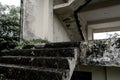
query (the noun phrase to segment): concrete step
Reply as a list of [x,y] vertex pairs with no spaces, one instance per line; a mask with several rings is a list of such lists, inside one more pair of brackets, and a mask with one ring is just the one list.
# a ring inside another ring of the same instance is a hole
[[17,49],[11,50],[8,52],[4,52],[0,53],[0,80],[70,80],[71,77],[75,67],[79,53],[79,42],[72,43],[70,42],[65,42],[61,43],[51,43],[36,45],[28,45],[28,48],[27,46],[22,49]]
[[0,76],[1,80],[61,80],[67,76],[68,75],[70,74],[67,74],[69,70],[57,69],[48,68],[38,67],[24,66],[20,66],[5,64],[0,64]]
[[28,49],[33,48],[33,47],[37,49],[46,48],[63,48],[76,47],[80,47],[80,42],[58,42],[56,43],[49,43],[36,45],[27,45],[23,48],[26,49]]
[[69,69],[69,63],[68,59],[73,59],[69,57],[68,58],[64,57],[58,57],[60,58],[54,57],[36,57],[22,56],[1,56],[0,59],[0,63],[7,64],[22,65],[28,66],[32,66],[35,67],[33,66],[42,67],[50,68],[65,69]]
[[75,47],[73,48],[78,47],[76,48],[80,47],[80,42],[59,42],[55,43],[48,43],[40,45],[34,45],[34,47],[38,49],[43,48],[64,48]]
[[43,56],[48,57],[74,57],[74,53],[76,48],[69,47],[71,48],[51,48],[37,49],[20,49],[12,50],[9,52],[1,53],[0,56],[6,56],[4,55],[11,56],[41,56],[45,57]]

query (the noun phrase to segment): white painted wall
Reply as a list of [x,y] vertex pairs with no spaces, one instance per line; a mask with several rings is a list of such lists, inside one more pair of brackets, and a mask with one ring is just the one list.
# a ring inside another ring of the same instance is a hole
[[[104,23],[94,24],[88,25],[88,40],[92,40],[93,38],[93,33],[104,32],[116,31],[120,31],[120,21],[113,21],[115,22],[110,22]],[[101,36],[100,35],[100,37],[101,37]]]
[[89,25],[90,28],[97,29],[106,28],[119,27],[120,25],[120,21],[112,21],[114,22],[109,22],[103,23],[93,24]]
[[46,39],[51,42],[63,42],[70,41],[70,40],[62,24],[59,19],[58,19],[56,15],[53,16],[53,0],[24,0],[23,3],[23,10],[24,8],[23,13],[23,38],[28,40],[31,39],[40,39],[38,38]]
[[81,65],[77,67],[76,70],[81,71],[92,72],[92,80],[105,80],[105,75],[104,68],[102,67],[88,66],[81,66]]
[[[83,12],[79,13],[88,21],[95,21],[104,19],[108,19],[120,17],[120,12],[119,8],[120,10],[120,5],[113,5],[115,6],[111,6],[97,9]],[[103,6],[106,5],[106,3],[105,5],[103,1]],[[111,0],[111,2],[112,2],[112,1]],[[109,3],[108,2],[108,4],[109,4]]]
[[[91,66],[84,66],[80,65],[76,67],[77,72],[78,71],[81,71],[92,72],[92,80],[120,80],[120,67],[106,67],[106,70],[105,67]],[[106,71],[106,72],[105,73],[105,71]]]
[[88,40],[93,40],[93,29],[88,26],[88,35],[87,33]]
[[54,42],[66,42],[70,41],[70,39],[68,35],[67,34],[67,33],[64,28],[62,24],[56,15],[54,13],[54,16],[53,21],[54,19],[53,24],[54,27],[53,30]]
[[120,80],[120,67],[117,68],[113,67],[108,67],[107,70],[107,77],[108,75],[107,80]]

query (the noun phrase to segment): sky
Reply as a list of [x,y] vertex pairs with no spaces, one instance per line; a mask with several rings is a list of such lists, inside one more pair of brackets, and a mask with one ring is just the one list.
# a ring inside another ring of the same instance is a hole
[[11,5],[20,6],[20,0],[0,0],[0,2],[4,5]]
[[[93,39],[105,39],[110,38],[110,35],[115,36],[115,32],[116,33],[119,35],[120,35],[120,31],[115,31],[111,32],[107,32],[95,33],[93,35]],[[119,37],[120,39],[120,36],[116,36]]]

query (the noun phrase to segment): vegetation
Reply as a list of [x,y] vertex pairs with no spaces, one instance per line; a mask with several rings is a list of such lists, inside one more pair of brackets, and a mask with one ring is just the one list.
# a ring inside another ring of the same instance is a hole
[[90,41],[86,46],[87,50],[85,58],[86,59],[86,63],[90,65],[112,65],[110,64],[114,65],[112,64],[116,65],[119,65],[120,63],[115,60],[119,59],[119,54],[120,56],[119,52],[120,48],[120,38],[118,38],[119,34],[115,33],[116,34],[110,35],[111,36],[107,39],[99,40]]
[[[49,41],[46,40],[38,39],[34,40],[36,39],[30,40],[22,40],[24,39],[20,40],[19,34],[20,36],[20,7],[13,6],[3,5],[0,3],[0,52],[7,51],[16,47],[18,50],[18,48],[20,49],[27,45],[31,45],[41,43],[45,43]],[[20,41],[22,42],[19,42]]]
[[15,47],[17,44],[19,40],[19,36],[20,26],[20,7],[10,6],[6,5],[2,5],[0,2],[0,52],[3,50],[8,50]]
[[0,3],[0,35],[1,37],[5,36],[10,37],[19,37],[19,31],[20,29],[19,30],[20,26],[20,22],[19,24],[20,18],[20,8],[18,7],[13,6],[3,5]]

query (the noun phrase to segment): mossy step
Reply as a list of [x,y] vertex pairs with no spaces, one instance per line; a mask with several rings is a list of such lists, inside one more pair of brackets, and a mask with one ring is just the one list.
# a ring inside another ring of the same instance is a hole
[[6,56],[4,55],[11,56],[40,56],[53,57],[74,57],[74,53],[76,48],[47,48],[43,49],[20,49],[12,50],[9,52],[1,53],[0,56]]
[[26,49],[28,49],[33,48],[33,47],[37,49],[46,48],[63,48],[74,47],[78,47],[79,49],[80,45],[80,42],[58,42],[54,43],[44,43],[46,44],[42,43],[44,44],[34,45],[27,45],[23,48]]
[[[19,65],[32,66],[42,67],[51,68],[69,69],[69,65],[68,58],[63,58],[65,57],[61,58],[63,57],[59,58],[55,57],[36,57],[22,56],[1,56],[0,59],[0,63],[9,64]],[[72,59],[71,57],[70,59]]]
[[5,79],[12,80],[62,80],[62,78],[67,76],[68,70],[58,69],[44,68],[38,68],[27,66],[22,66],[10,65],[0,64],[0,75],[2,75],[3,80],[7,80]]

